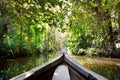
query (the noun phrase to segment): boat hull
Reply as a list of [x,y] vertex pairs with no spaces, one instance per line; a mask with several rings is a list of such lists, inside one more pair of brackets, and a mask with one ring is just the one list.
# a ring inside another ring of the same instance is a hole
[[90,70],[84,67],[73,60],[67,55],[69,54],[63,53],[61,54],[57,57],[51,61],[46,63],[42,65],[32,69],[33,70],[28,71],[17,76],[10,79],[11,80],[52,80],[53,75],[55,70],[58,66],[63,64],[68,66],[70,77],[71,80],[109,80],[105,78],[98,74],[97,74]]

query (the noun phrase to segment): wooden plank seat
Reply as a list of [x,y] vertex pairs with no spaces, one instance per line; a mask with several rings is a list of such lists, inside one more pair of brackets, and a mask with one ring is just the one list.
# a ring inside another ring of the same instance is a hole
[[65,65],[61,65],[57,67],[53,75],[52,80],[70,80],[70,76],[68,68],[69,67]]

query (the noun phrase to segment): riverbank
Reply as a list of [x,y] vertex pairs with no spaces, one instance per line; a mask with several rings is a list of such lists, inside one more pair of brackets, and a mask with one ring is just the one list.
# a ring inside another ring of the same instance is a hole
[[119,80],[120,78],[120,59],[116,58],[118,59],[114,58],[110,58],[96,57],[92,58],[94,57],[79,56],[71,55],[70,53],[70,57],[80,64],[93,71],[109,79],[110,80]]

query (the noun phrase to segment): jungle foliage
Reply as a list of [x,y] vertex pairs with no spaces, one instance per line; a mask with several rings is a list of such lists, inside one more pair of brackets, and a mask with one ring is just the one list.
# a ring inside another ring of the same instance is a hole
[[119,56],[120,52],[116,51],[116,46],[115,48],[116,41],[119,42],[120,38],[120,1],[118,0],[1,0],[0,5],[0,56],[5,57],[10,55],[14,57],[15,56],[20,56],[31,55],[35,53],[37,54],[41,54],[45,52],[49,52],[59,50],[62,39],[61,41],[58,32],[66,33],[66,37],[67,45],[73,53],[74,54],[78,55],[80,54],[85,55],[89,53],[91,55],[95,55],[99,53],[99,55],[108,56]]
[[120,55],[120,51],[116,50],[116,42],[119,43],[120,37],[120,1],[118,0],[71,0],[72,6],[70,10],[71,14],[69,18],[69,31],[68,44],[69,48],[71,49],[74,54],[78,55],[80,54],[84,55],[86,54],[91,55],[96,55],[96,54],[100,56],[114,56],[118,57]]
[[40,54],[44,53],[45,52],[49,52],[58,50],[60,47],[60,41],[57,40],[58,35],[56,34],[59,33],[59,28],[63,28],[61,27],[66,23],[62,22],[64,21],[64,16],[65,16],[67,11],[67,7],[69,7],[69,3],[68,5],[67,1],[57,0],[3,0],[1,1],[0,2],[0,55],[2,56],[1,58],[9,56],[20,56],[31,55],[35,53]]

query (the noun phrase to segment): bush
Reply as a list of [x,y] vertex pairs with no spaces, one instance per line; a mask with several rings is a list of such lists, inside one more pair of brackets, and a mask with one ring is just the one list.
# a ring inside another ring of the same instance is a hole
[[75,55],[79,54],[78,53],[78,49],[77,46],[75,46],[70,50],[72,50],[72,54]]
[[80,50],[79,48],[78,55],[86,55],[86,50],[82,48]]
[[86,54],[89,56],[96,56],[97,54],[97,49],[95,48],[89,48],[86,50]]
[[97,52],[99,55],[104,55],[105,54],[105,50],[103,49],[98,49]]

